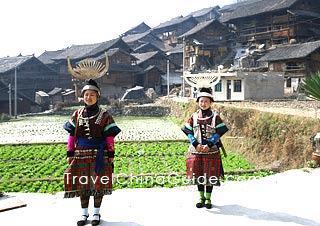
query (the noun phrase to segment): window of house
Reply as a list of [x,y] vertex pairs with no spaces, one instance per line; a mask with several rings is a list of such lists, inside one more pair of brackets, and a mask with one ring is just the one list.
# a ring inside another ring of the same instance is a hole
[[221,79],[215,86],[215,92],[222,92],[222,86]]
[[234,80],[234,92],[241,92],[242,81],[240,80]]

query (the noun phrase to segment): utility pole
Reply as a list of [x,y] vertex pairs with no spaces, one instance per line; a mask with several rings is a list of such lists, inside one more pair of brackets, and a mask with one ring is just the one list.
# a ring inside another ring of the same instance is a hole
[[17,67],[15,67],[14,81],[15,85],[14,101],[14,111],[15,119],[17,119]]
[[169,71],[170,63],[168,58],[167,63],[167,97],[169,98],[170,85],[169,80]]
[[183,62],[182,69],[182,81],[183,79],[182,84],[182,95],[184,98],[185,94],[185,80],[184,76],[185,64],[185,37],[183,37],[183,60],[182,64]]
[[12,117],[12,99],[11,86],[11,82],[8,86],[9,92],[8,90],[9,96],[9,116]]

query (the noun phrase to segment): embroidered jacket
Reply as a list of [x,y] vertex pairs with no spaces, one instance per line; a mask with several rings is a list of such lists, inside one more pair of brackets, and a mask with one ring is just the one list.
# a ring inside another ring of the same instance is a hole
[[[65,124],[63,128],[69,132],[70,136],[74,136],[76,138],[85,138],[89,139],[96,138],[102,138],[106,139],[106,138],[110,137],[114,138],[116,135],[120,133],[120,129],[115,122],[113,118],[106,109],[101,109],[98,105],[94,105],[89,107],[83,107],[75,111],[69,120]],[[108,157],[113,158],[114,154],[112,150],[108,151]],[[68,151],[67,156],[73,156],[74,153]]]
[[210,140],[215,133],[220,137],[224,135],[228,131],[227,127],[218,114],[214,112],[209,109],[204,111],[200,109],[196,112],[190,117],[187,121],[183,127],[182,130],[189,138],[192,145],[196,148],[198,144],[207,145],[211,148],[214,144]]

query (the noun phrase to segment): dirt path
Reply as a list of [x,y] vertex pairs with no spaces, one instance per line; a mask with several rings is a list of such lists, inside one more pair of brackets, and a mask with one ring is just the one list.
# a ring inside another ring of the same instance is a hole
[[261,111],[265,111],[267,112],[283,114],[299,116],[314,118],[320,118],[320,103],[319,103],[315,101],[301,101],[293,100],[291,101],[268,102],[226,102],[216,103],[219,105],[229,106],[243,108],[255,109]]

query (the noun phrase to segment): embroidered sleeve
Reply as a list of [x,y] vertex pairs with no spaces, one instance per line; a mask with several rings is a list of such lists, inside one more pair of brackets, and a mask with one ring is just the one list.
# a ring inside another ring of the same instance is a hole
[[223,121],[219,115],[217,115],[216,118],[215,124],[216,132],[220,137],[222,136],[229,130],[226,125]]
[[191,144],[196,148],[199,143],[198,142],[194,136],[193,125],[193,114],[187,121],[181,129],[182,129],[182,130],[187,136],[189,140],[190,144]]
[[193,129],[193,116],[191,116],[184,125],[181,129],[187,136],[190,134],[194,135],[192,134],[194,134]]
[[111,115],[107,114],[106,119],[104,124],[104,128],[103,133],[104,137],[114,137],[120,133],[121,132],[120,128],[119,128]]
[[78,110],[76,110],[68,121],[64,124],[63,128],[72,136],[76,135],[74,134],[77,120]]

